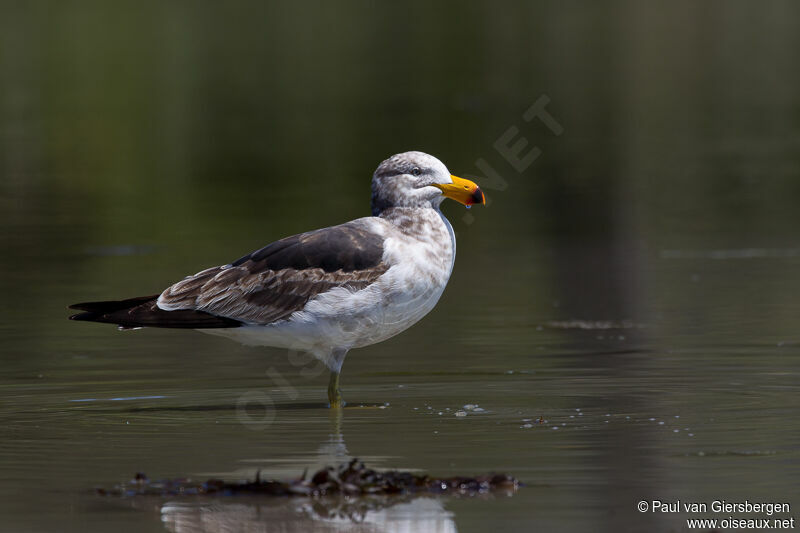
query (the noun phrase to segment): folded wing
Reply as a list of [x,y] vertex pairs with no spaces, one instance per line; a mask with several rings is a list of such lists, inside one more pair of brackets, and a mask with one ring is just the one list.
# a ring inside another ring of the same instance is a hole
[[158,307],[169,312],[186,311],[197,311],[247,324],[268,324],[288,318],[294,313],[303,309],[309,300],[336,287],[343,287],[353,291],[365,289],[389,269],[383,261],[383,239],[360,220],[349,223],[302,234],[277,241],[228,265],[210,268],[176,283],[164,291],[158,299]]

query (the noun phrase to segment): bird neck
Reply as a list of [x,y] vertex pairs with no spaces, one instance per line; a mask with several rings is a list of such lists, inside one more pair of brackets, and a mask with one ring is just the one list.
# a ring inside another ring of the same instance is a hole
[[393,207],[382,210],[378,216],[390,223],[403,233],[419,238],[429,234],[432,228],[439,228],[443,223],[443,217],[438,209],[431,207]]

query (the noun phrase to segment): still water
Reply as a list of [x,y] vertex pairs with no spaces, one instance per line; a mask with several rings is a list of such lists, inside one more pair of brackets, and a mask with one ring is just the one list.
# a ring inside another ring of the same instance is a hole
[[[510,3],[503,11],[483,3],[337,8],[323,5],[243,3],[232,8],[60,2],[39,7],[4,5],[0,25],[0,287],[4,303],[0,311],[0,530],[5,531],[581,531],[682,530],[688,515],[639,513],[638,501],[774,501],[800,508],[800,384],[800,240],[800,73],[796,67],[800,14],[795,4],[726,3],[726,10],[713,13],[708,4],[600,4]],[[230,261],[279,237],[368,215],[370,175],[382,158],[407,149],[426,150],[482,185],[491,205],[470,210],[447,204],[459,243],[455,272],[439,306],[415,328],[385,343],[349,353],[342,375],[343,394],[351,406],[338,415],[324,407],[326,380],[296,354],[249,347],[188,331],[127,330],[66,321],[70,302],[151,294],[187,274]],[[526,484],[513,496],[337,501],[98,497],[92,492],[145,472],[151,477],[285,478],[355,456],[375,468],[419,470],[443,476],[507,471]],[[513,127],[509,145],[522,136],[541,153],[526,165],[511,161],[495,143]],[[560,133],[523,113],[544,95]]]

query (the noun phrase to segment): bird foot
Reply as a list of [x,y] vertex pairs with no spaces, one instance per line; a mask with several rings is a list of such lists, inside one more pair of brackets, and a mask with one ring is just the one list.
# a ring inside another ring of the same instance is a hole
[[341,397],[341,396],[336,397],[338,398],[329,399],[329,407],[332,409],[339,409],[344,408],[346,404]]

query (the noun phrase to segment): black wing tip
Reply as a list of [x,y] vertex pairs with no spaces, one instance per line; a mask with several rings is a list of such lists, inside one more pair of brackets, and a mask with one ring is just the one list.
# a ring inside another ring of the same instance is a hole
[[194,310],[183,310],[167,311],[156,308],[154,303],[158,295],[115,301],[91,302],[73,304],[68,308],[83,311],[69,316],[69,320],[94,322],[114,324],[123,329],[131,329],[143,327],[202,329],[236,328],[243,325],[241,321]]
[[143,296],[119,300],[84,302],[69,305],[68,308],[87,312],[100,314],[127,309],[138,305],[156,300],[161,294],[154,294],[156,295]]
[[[82,302],[84,303],[79,303],[68,305],[68,309],[78,310],[85,311],[89,311],[96,308],[97,305],[102,302]],[[76,316],[78,315],[73,315]]]

